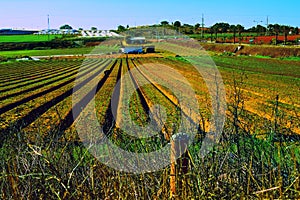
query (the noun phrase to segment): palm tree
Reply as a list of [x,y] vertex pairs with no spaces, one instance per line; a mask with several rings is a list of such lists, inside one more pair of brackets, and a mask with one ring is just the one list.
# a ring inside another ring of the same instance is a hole
[[233,33],[233,42],[235,45],[236,33],[236,26],[235,25],[231,25],[230,28],[230,29]]
[[214,24],[211,28],[211,29],[215,34],[215,41],[217,41],[217,37],[219,29],[220,28],[218,23]]
[[271,35],[274,31],[274,25],[273,24],[269,24],[267,27],[268,31],[268,35]]
[[299,28],[298,27],[294,27],[294,34],[297,35],[299,34]]
[[210,35],[211,42],[212,44],[214,30],[211,28],[209,30],[211,37]]
[[290,27],[290,26],[283,25],[282,27],[281,25],[282,32],[283,30],[284,38],[284,43],[286,46],[287,41],[287,37],[289,33],[291,28]]
[[275,33],[275,45],[277,45],[278,41],[278,37],[280,30],[281,26],[278,24],[274,24],[273,27],[273,29]]
[[245,30],[244,26],[243,26],[239,24],[237,24],[236,27],[237,33],[238,31],[239,39],[239,43],[241,43],[241,33]]

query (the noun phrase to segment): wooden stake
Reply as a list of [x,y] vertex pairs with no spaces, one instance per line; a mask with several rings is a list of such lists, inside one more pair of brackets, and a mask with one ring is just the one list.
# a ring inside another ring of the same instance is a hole
[[[183,133],[178,133],[180,134],[173,135],[171,139],[171,153],[170,158],[171,162],[170,175],[170,198],[171,198],[177,195],[177,176],[179,171],[185,175],[188,171],[188,156],[187,152],[188,142],[189,138],[187,134]],[[178,163],[182,170],[176,171],[176,167]]]

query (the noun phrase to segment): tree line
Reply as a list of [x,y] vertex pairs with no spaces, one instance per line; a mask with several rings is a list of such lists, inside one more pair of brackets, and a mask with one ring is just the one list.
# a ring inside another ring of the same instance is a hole
[[[151,25],[150,27],[157,27],[157,26],[175,29],[181,32],[181,33],[189,35],[194,34],[198,34],[202,33],[202,37],[204,37],[204,34],[209,34],[211,39],[217,40],[219,34],[225,34],[230,33],[234,43],[242,37],[242,33],[247,33],[252,36],[276,36],[276,43],[277,43],[279,35],[283,35],[287,42],[287,35],[299,35],[299,29],[300,28],[286,25],[274,24],[270,24],[267,26],[263,26],[259,24],[247,29],[243,25],[239,24],[231,24],[224,22],[219,22],[209,27],[202,27],[200,23],[196,23],[195,25],[183,24],[179,21],[171,22],[165,21],[161,21],[160,24]],[[130,26],[125,27],[120,24],[117,29],[118,32],[122,32],[128,30]]]
[[233,39],[235,44],[236,35],[237,33],[239,38],[241,37],[241,33],[245,32],[246,33],[256,33],[256,36],[260,36],[264,35],[268,36],[275,35],[276,37],[275,41],[278,41],[278,36],[280,35],[284,35],[285,41],[287,41],[287,36],[290,35],[298,35],[299,33],[299,28],[286,25],[272,24],[270,24],[266,27],[265,27],[261,25],[254,26],[248,29],[245,29],[245,27],[239,24],[235,25],[231,25],[228,23],[220,22],[222,23],[217,23],[210,27],[209,31],[212,35],[214,32],[216,39],[218,33],[233,33]]

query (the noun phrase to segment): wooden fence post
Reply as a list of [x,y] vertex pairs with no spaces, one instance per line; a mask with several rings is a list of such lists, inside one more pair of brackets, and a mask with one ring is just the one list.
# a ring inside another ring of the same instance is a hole
[[[170,196],[171,198],[177,195],[177,186],[178,172],[182,172],[180,173],[185,174],[188,172],[188,164],[189,160],[187,151],[188,147],[189,137],[187,134],[183,133],[179,133],[177,134],[172,136],[171,139],[171,152],[170,159],[171,163],[170,174]],[[179,171],[176,170],[176,166],[180,166]]]

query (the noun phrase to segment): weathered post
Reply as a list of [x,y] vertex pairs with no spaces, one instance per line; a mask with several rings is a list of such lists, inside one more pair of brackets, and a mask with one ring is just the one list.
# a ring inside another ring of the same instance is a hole
[[[171,161],[170,178],[170,196],[171,198],[177,195],[177,177],[179,173],[186,174],[188,171],[188,164],[189,162],[187,150],[188,147],[189,137],[187,134],[183,133],[179,133],[177,134],[172,136],[171,139],[171,153],[170,157]],[[176,171],[176,166],[180,167],[178,171]]]

